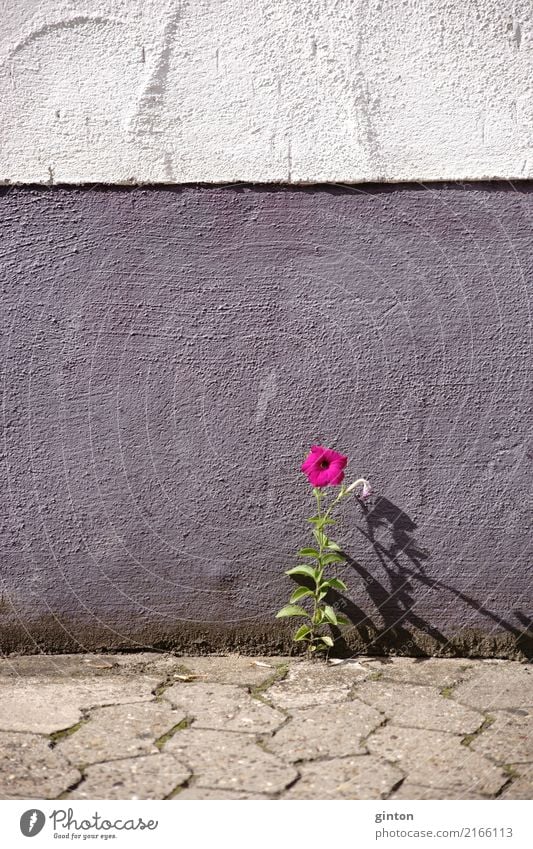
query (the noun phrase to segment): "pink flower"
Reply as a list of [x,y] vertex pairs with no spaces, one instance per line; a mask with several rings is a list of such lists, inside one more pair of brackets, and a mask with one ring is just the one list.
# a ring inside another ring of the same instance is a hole
[[340,485],[344,477],[344,469],[348,461],[347,457],[331,449],[314,445],[301,467],[301,471],[305,473],[310,483],[315,487],[335,486]]

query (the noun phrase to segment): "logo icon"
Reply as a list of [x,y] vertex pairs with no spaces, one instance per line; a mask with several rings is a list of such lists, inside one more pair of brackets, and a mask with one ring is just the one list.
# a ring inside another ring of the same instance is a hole
[[44,826],[46,819],[45,815],[40,809],[30,809],[23,813],[20,819],[20,829],[23,835],[27,837],[33,837],[40,833],[40,832]]

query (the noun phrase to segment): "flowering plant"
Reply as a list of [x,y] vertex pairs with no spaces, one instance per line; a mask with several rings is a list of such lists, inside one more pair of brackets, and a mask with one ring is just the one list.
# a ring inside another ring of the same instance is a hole
[[[323,630],[329,625],[338,626],[348,624],[348,619],[325,602],[330,589],[342,591],[348,589],[343,581],[335,577],[326,577],[326,568],[335,563],[345,562],[346,558],[340,546],[329,537],[328,528],[337,522],[332,517],[333,509],[346,497],[360,488],[360,498],[365,501],[372,493],[369,482],[364,478],[359,478],[348,486],[341,485],[344,478],[344,470],[348,461],[347,457],[333,450],[314,445],[301,467],[313,488],[313,494],[316,500],[316,515],[306,520],[313,525],[314,546],[301,548],[297,556],[312,561],[301,563],[285,573],[300,583],[291,595],[289,603],[276,614],[277,618],[302,617],[307,620],[295,633],[292,639],[296,642],[305,642],[309,652],[326,651],[333,647],[333,638]],[[336,496],[329,499],[329,504],[325,502],[324,487],[341,486]],[[310,608],[306,609],[298,603],[304,600],[310,603]],[[305,586],[301,582],[302,578],[306,581]]]

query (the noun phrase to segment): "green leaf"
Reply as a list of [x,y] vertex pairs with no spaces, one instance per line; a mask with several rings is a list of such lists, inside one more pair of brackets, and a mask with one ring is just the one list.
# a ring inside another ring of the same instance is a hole
[[311,577],[316,583],[319,573],[319,571],[308,565],[303,564],[286,571],[285,574],[289,576],[300,575]]
[[316,528],[313,530],[313,534],[319,546],[323,546],[325,542],[326,538],[325,534],[320,530]]
[[330,605],[326,605],[324,609],[324,619],[331,624],[336,625],[338,624],[337,616],[334,610]]
[[297,616],[304,616],[309,619],[309,614],[305,609],[298,605],[289,604],[284,607],[276,614],[276,618],[290,617]]
[[319,527],[322,527],[326,525],[332,525],[337,523],[337,520],[330,518],[320,517],[316,516],[307,519],[307,521],[316,525]]
[[322,562],[324,565],[328,565],[332,563],[339,562],[344,562],[345,558],[342,554],[333,553],[332,554],[328,554],[322,557]]
[[327,548],[332,551],[340,551],[342,550],[340,546],[335,542],[328,539],[326,545]]
[[320,608],[317,608],[314,615],[313,620],[313,624],[317,625],[321,623],[323,621],[324,615],[324,610]]
[[321,591],[324,588],[329,588],[339,590],[347,590],[347,585],[341,580],[336,578],[332,578],[323,582],[320,587]]
[[320,638],[323,643],[327,646],[329,647],[333,647],[334,643],[332,638],[330,636],[326,635],[322,635]]
[[293,641],[299,641],[304,639],[311,633],[311,629],[306,625],[302,625],[293,636]]
[[336,615],[337,617],[337,621],[338,625],[349,625],[350,623],[348,618],[342,614],[337,613]]
[[290,598],[291,603],[295,602],[304,597],[309,595],[313,595],[313,591],[305,587],[299,587],[295,589]]
[[319,551],[313,548],[306,548],[299,549],[298,556],[305,557],[311,557],[318,558],[320,555]]
[[325,651],[327,650],[327,646],[323,644],[316,644],[309,649],[312,651]]

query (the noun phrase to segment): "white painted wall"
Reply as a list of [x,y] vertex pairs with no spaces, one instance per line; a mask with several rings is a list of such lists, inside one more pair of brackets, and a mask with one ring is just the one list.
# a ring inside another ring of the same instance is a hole
[[379,181],[533,177],[532,0],[232,0],[8,0],[0,5],[0,182],[71,182]]

